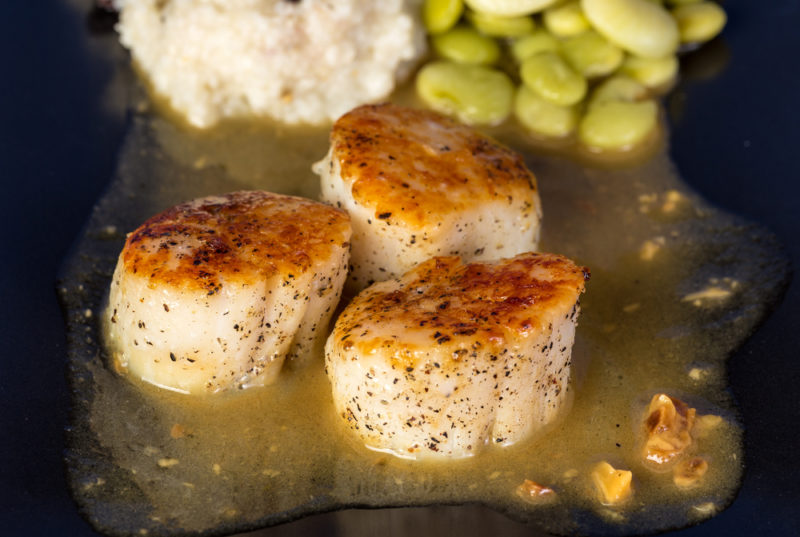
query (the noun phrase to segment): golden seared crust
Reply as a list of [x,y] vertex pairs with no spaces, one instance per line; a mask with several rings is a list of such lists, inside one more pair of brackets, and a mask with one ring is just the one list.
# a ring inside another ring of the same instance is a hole
[[[464,352],[488,345],[494,348],[503,348],[532,333],[551,330],[560,319],[576,314],[575,305],[590,274],[587,268],[578,266],[565,257],[552,254],[524,253],[511,259],[490,263],[463,264],[458,257],[438,257],[425,262],[399,279],[375,284],[356,297],[342,314],[336,324],[333,339],[346,350],[355,346],[360,354],[367,354],[383,347],[396,349],[395,358],[412,360],[418,350],[437,345],[453,350],[452,356],[455,360]],[[396,334],[403,334],[402,340],[397,341]]]
[[331,135],[333,157],[340,163],[342,180],[350,185],[355,202],[374,209],[375,217],[382,220],[399,220],[410,226],[421,226],[439,217],[490,201],[504,201],[510,204],[521,198],[533,205],[537,203],[535,177],[526,167],[521,156],[471,128],[431,111],[413,109],[389,104],[361,106],[342,116],[334,125]]
[[127,237],[121,258],[127,272],[149,278],[150,286],[169,285],[189,289],[205,289],[210,295],[218,292],[225,282],[252,283],[277,274],[292,278],[309,269],[316,260],[328,257],[333,247],[346,246],[350,231],[349,218],[345,212],[311,200],[259,191],[243,191],[193,200],[173,207],[151,218]]

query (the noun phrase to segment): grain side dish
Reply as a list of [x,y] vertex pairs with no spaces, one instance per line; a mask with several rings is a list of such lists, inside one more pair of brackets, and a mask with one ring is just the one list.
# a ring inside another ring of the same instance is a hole
[[380,2],[361,2],[353,0],[291,2],[284,0],[119,0],[116,5],[120,10],[119,30],[121,43],[131,51],[133,59],[156,93],[162,97],[194,127],[209,127],[226,117],[253,116],[267,117],[292,124],[329,122],[357,105],[385,98],[394,89],[396,81],[407,73],[426,48],[424,31],[417,20],[420,8],[415,0],[391,0]]

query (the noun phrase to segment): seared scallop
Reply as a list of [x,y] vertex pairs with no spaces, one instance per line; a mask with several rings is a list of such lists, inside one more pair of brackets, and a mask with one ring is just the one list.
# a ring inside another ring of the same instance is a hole
[[502,261],[465,264],[457,257],[437,257],[423,263],[399,278],[377,283],[362,291],[341,313],[325,346],[326,371],[331,383],[336,411],[367,447],[410,458],[458,458],[472,456],[488,444],[506,446],[526,438],[554,421],[566,403],[579,299],[589,272],[566,258],[552,254],[525,253]]
[[184,393],[205,393],[272,383],[278,375],[286,357],[301,363],[317,341],[322,342],[345,280],[351,230],[347,215],[339,209],[301,198],[254,191],[207,197],[181,204],[153,217],[128,236],[113,275],[106,317],[107,337],[115,367],[154,385]]
[[540,201],[534,176],[526,167],[521,156],[471,128],[430,111],[412,109],[389,104],[361,106],[342,116],[332,128],[329,154],[312,168],[321,176],[322,199],[346,210],[352,218],[353,242],[348,289],[357,291],[372,283],[401,275],[419,263],[438,255],[457,255],[466,260],[497,259],[536,249],[539,236],[541,213]]

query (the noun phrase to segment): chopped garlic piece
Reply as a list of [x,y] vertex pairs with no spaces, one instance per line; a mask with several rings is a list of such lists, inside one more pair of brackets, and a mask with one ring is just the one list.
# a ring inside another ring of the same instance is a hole
[[668,213],[675,211],[679,204],[685,200],[685,197],[681,193],[676,190],[669,190],[665,196],[665,200],[661,208],[663,212]]
[[676,190],[672,189],[667,191],[662,194],[653,193],[640,195],[638,199],[639,203],[639,211],[644,214],[651,212],[654,209],[659,210],[664,214],[670,214],[674,213],[684,205],[688,200],[683,194]]
[[91,481],[83,484],[83,489],[84,491],[89,490],[95,487],[96,486],[101,486],[105,484],[106,483],[105,479],[101,478],[102,477],[98,477],[93,481]]
[[171,438],[176,439],[182,438],[188,435],[189,431],[182,424],[176,423],[171,427],[170,434]]
[[716,428],[723,422],[723,418],[721,416],[708,414],[709,415],[702,415],[697,417],[695,421],[694,431],[694,435],[698,437],[703,437],[707,435]]
[[696,409],[690,408],[682,401],[664,394],[656,394],[652,399],[648,408],[644,422],[646,436],[643,452],[643,458],[647,461],[660,465],[668,464],[677,460],[693,442],[691,434],[695,419]]
[[708,462],[704,459],[700,457],[695,457],[682,461],[674,467],[673,476],[673,482],[677,486],[684,489],[693,487],[699,484],[702,478],[706,473],[708,469]]
[[633,303],[623,307],[623,311],[626,313],[630,313],[634,312],[639,309],[640,305],[639,303]]
[[658,195],[655,193],[650,193],[646,194],[643,194],[639,195],[638,199],[640,203],[651,203],[655,201],[657,199]]
[[164,468],[169,468],[178,464],[179,464],[179,460],[174,458],[162,458],[157,461],[158,466]]
[[698,367],[694,367],[689,371],[688,375],[692,380],[697,381],[702,380],[707,377],[710,373],[707,369]]
[[591,477],[596,489],[599,494],[601,502],[606,505],[614,505],[623,502],[632,495],[632,472],[627,470],[620,470],[616,469],[607,462],[603,461],[595,466],[591,473]]
[[683,301],[699,303],[703,300],[714,300],[727,298],[732,294],[730,290],[714,286],[710,286],[702,290],[684,296]]
[[516,489],[516,494],[521,498],[529,502],[537,502],[555,497],[555,491],[548,487],[539,484],[531,480],[525,479]]
[[698,307],[710,305],[721,302],[732,296],[734,292],[739,286],[739,281],[727,277],[722,279],[716,278],[709,279],[709,285],[705,288],[682,297],[682,301],[689,302]]
[[662,249],[666,242],[664,236],[658,236],[644,241],[640,249],[639,255],[641,260],[646,261],[652,261],[657,253]]
[[705,502],[700,504],[693,506],[693,509],[699,513],[705,515],[711,515],[717,510],[717,506],[712,502]]

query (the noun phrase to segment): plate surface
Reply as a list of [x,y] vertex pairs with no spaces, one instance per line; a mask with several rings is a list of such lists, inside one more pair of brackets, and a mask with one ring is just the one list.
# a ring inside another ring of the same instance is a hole
[[[7,296],[0,329],[4,343],[0,396],[3,404],[2,429],[14,442],[4,442],[0,450],[4,458],[1,524],[9,533],[34,535],[59,534],[89,535],[93,533],[77,515],[61,473],[62,429],[67,420],[68,394],[64,377],[63,329],[52,289],[58,266],[94,204],[112,176],[124,128],[125,89],[107,91],[115,72],[107,54],[118,54],[113,39],[89,36],[84,13],[62,2],[3,4],[3,36],[14,45],[2,48],[2,63],[10,72],[2,80],[2,154],[5,181],[13,197],[6,212],[8,254],[1,272]],[[715,79],[685,81],[668,101],[673,116],[672,155],[683,177],[710,201],[772,229],[786,246],[795,264],[800,257],[798,241],[798,161],[792,154],[798,139],[798,74],[780,59],[789,51],[800,49],[796,29],[800,20],[797,2],[777,1],[765,6],[726,1],[730,22],[724,36],[731,56],[726,68]],[[731,385],[746,427],[747,471],[742,491],[730,509],[706,523],[679,533],[685,535],[744,534],[743,528],[776,536],[800,533],[796,504],[800,496],[798,466],[794,461],[798,407],[792,400],[800,375],[795,356],[799,346],[800,298],[794,283],[777,311],[730,361]],[[502,530],[505,534],[531,534],[529,530],[480,509],[439,508],[341,513],[324,515],[264,531],[265,535],[321,533],[336,529],[341,535],[381,532],[390,535],[409,535],[423,522],[432,528],[472,535]]]

